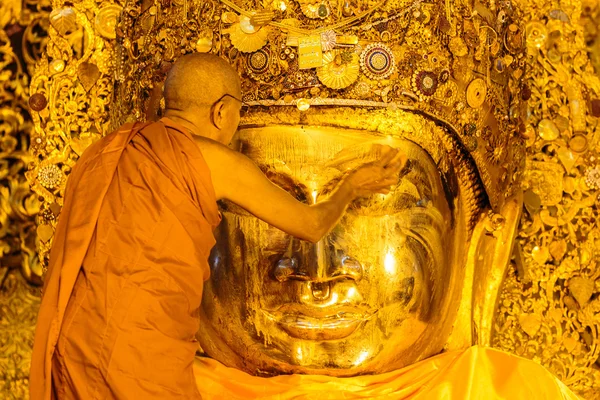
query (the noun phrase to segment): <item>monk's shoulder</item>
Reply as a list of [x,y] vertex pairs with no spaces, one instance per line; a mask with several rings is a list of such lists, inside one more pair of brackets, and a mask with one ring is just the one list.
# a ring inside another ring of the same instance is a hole
[[210,169],[216,168],[217,169],[229,168],[230,170],[240,163],[246,161],[244,156],[240,153],[220,143],[210,139],[202,137],[195,137],[194,139],[198,145],[202,154]]

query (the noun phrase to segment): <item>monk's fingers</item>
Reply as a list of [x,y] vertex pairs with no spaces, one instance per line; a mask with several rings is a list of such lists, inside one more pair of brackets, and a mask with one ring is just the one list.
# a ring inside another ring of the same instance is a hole
[[380,186],[389,186],[396,185],[398,182],[398,177],[396,176],[389,176],[391,177],[387,177],[380,182]]
[[388,185],[390,184],[379,187],[373,191],[376,193],[388,194],[394,190],[394,186],[396,185]]
[[383,167],[387,166],[396,156],[399,150],[386,146],[388,148],[387,151],[383,152],[379,160],[375,161],[374,165],[378,166]]
[[397,176],[394,176],[390,177],[383,177],[379,179],[373,180],[370,184],[366,185],[366,188],[372,190],[377,190],[383,188],[388,188],[392,186],[395,186],[398,182],[398,178]]
[[387,169],[395,169],[399,170],[405,166],[408,159],[405,153],[401,151],[398,150],[396,154],[392,160],[384,167]]

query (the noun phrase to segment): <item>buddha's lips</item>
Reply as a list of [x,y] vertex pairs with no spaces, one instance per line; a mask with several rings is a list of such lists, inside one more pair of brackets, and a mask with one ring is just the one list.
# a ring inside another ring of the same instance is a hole
[[350,335],[364,322],[371,318],[377,311],[370,311],[360,307],[347,306],[316,308],[297,305],[285,305],[274,311],[262,311],[268,318],[276,323],[291,336],[296,338],[308,340],[330,340],[341,339]]

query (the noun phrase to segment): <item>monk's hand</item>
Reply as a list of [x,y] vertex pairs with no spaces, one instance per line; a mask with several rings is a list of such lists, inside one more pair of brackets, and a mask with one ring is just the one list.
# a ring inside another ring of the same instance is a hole
[[392,187],[398,184],[400,172],[406,164],[407,160],[406,155],[397,149],[383,145],[377,145],[378,160],[363,165],[350,173],[345,180],[352,188],[355,197],[365,197],[377,193],[385,194],[389,193]]

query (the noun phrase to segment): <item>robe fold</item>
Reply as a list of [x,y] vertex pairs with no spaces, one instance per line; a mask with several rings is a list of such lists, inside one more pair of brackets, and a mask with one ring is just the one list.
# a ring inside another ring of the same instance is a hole
[[193,375],[193,363],[198,345],[195,339],[199,321],[198,316],[204,280],[209,276],[208,255],[215,241],[212,231],[220,220],[209,169],[191,133],[167,118],[155,123],[129,124],[93,144],[85,151],[70,175],[50,257],[36,329],[30,375],[30,396],[31,400],[52,399],[139,399],[200,398]]
[[227,367],[213,359],[198,357],[193,368],[203,400],[234,400],[251,399],[274,400],[338,400],[347,399],[404,400],[490,400],[504,399],[509,400],[575,400],[579,399],[566,386],[542,366],[530,360],[489,348],[474,346],[466,350],[444,353],[395,371],[381,374],[341,378],[319,375],[282,375],[268,378],[252,376],[239,370]]

